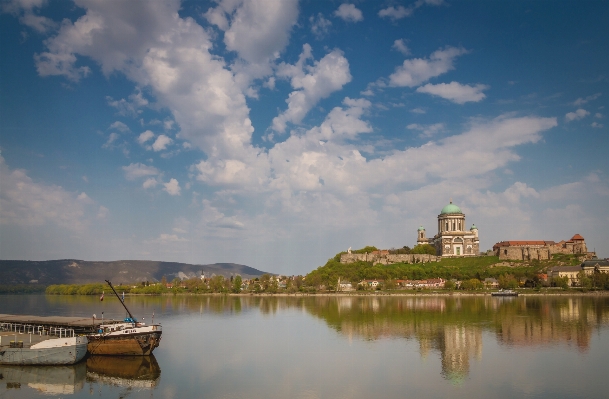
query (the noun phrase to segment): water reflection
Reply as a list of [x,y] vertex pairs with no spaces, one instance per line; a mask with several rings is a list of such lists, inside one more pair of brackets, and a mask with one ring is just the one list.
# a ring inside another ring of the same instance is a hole
[[161,369],[154,356],[90,356],[86,360],[71,366],[10,366],[0,365],[0,383],[4,385],[7,390],[20,390],[27,387],[45,395],[60,395],[73,394],[81,390],[86,382],[129,388],[155,388],[160,381]]
[[154,388],[159,383],[161,370],[154,356],[91,356],[86,359],[86,376],[88,383],[93,381],[116,386],[135,388]]
[[84,362],[70,366],[12,366],[0,365],[0,383],[4,385],[7,390],[14,389],[20,389],[28,387],[44,394],[51,395],[59,395],[72,394],[82,389],[84,385],[86,372],[86,366]]
[[586,351],[589,347],[593,328],[606,324],[609,320],[609,309],[605,298],[578,297],[558,298],[523,297],[519,299],[482,297],[459,298],[443,297],[405,297],[401,298],[373,297],[324,297],[303,303],[308,312],[322,319],[332,328],[349,339],[360,338],[367,340],[377,340],[385,338],[417,339],[419,344],[421,358],[428,357],[430,351],[439,351],[443,375],[446,379],[458,381],[468,376],[471,357],[481,360],[482,355],[482,333],[487,332],[494,333],[499,344],[512,346],[573,345],[580,351]]

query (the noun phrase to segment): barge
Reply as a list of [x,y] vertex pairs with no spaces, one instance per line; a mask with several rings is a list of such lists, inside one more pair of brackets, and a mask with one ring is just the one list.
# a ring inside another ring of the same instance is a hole
[[87,352],[88,341],[86,336],[76,336],[73,330],[64,328],[46,329],[38,326],[9,323],[0,323],[0,364],[7,365],[72,365],[83,359]]
[[491,296],[506,297],[516,297],[519,295],[518,292],[511,290],[499,290],[501,291],[493,292],[492,291]]
[[147,356],[151,354],[155,348],[159,346],[163,329],[160,324],[146,324],[136,320],[116,292],[111,283],[107,281],[121,303],[130,316],[121,321],[107,320],[92,318],[56,316],[40,316],[20,315],[0,314],[0,324],[5,323],[18,325],[24,328],[32,327],[44,331],[68,329],[76,336],[84,336],[87,351],[93,355],[132,355]]

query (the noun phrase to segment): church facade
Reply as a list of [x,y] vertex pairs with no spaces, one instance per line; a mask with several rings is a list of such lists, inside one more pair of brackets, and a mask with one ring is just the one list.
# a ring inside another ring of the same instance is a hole
[[429,244],[435,247],[437,256],[448,257],[462,257],[477,256],[479,253],[479,240],[477,227],[474,225],[467,231],[465,216],[459,207],[453,204],[451,200],[449,204],[444,207],[438,216],[437,229],[437,234],[429,239],[426,235],[426,231],[423,226],[419,227],[417,234],[417,244]]

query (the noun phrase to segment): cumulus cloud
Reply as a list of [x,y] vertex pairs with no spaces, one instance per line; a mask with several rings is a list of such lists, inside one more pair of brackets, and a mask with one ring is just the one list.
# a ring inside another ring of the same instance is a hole
[[292,26],[296,23],[298,15],[298,0],[254,0],[248,1],[236,0],[221,0],[217,7],[209,9],[205,15],[208,21],[224,31],[224,42],[228,50],[237,52],[242,59],[252,63],[263,63],[270,59],[274,59],[276,53],[282,51],[288,42]]
[[432,53],[428,59],[420,58],[410,59],[404,61],[402,66],[396,68],[395,72],[389,76],[390,86],[403,87],[412,87],[417,86],[434,77],[436,77],[454,69],[454,62],[455,58],[468,52],[468,51],[462,48],[449,47],[438,50]]
[[46,33],[57,28],[59,24],[49,18],[35,14],[36,12],[47,4],[47,0],[7,0],[0,5],[3,12],[10,13],[16,16],[19,16],[19,21],[23,24],[33,29],[39,33]]
[[147,141],[151,139],[155,136],[153,132],[149,130],[146,130],[138,136],[137,140],[139,144],[143,144],[147,142]]
[[393,48],[401,53],[405,55],[410,55],[411,53],[409,49],[405,43],[403,39],[399,39],[395,40],[393,45],[392,48]]
[[[142,113],[142,108],[146,107],[149,103],[147,99],[143,95],[140,89],[128,96],[128,99],[115,100],[111,97],[106,97],[107,102],[110,107],[116,108],[119,114],[125,116],[129,116],[136,117]],[[114,122],[117,123],[122,123],[120,122]]]
[[159,171],[155,167],[146,165],[139,163],[133,163],[127,166],[123,166],[122,168],[125,173],[125,178],[128,180],[135,180],[142,177],[158,175]]
[[327,35],[332,24],[331,21],[323,17],[322,13],[318,13],[317,16],[310,16],[309,21],[311,25],[311,31],[318,40],[320,40]]
[[168,147],[167,146],[173,143],[172,139],[165,135],[161,134],[161,136],[160,134],[152,145],[152,149],[156,152],[164,150]]
[[11,170],[5,162],[4,158],[0,155],[0,174],[2,178],[0,184],[0,224],[4,225],[27,226],[42,226],[48,224],[54,225],[69,230],[79,232],[84,230],[88,223],[86,216],[86,206],[93,203],[86,193],[82,192],[78,194],[69,192],[60,186],[41,183],[35,181],[27,175],[26,171],[18,169]]
[[306,65],[307,60],[312,58],[311,47],[306,43],[298,61],[294,66],[283,63],[278,67],[277,76],[284,78],[290,78],[291,86],[296,90],[290,93],[287,101],[288,109],[273,119],[273,129],[278,132],[284,132],[288,122],[295,123],[300,123],[303,118],[318,101],[341,89],[345,84],[351,81],[352,77],[349,71],[349,63],[340,50],[334,50],[312,65]]
[[589,115],[591,113],[581,108],[579,109],[578,109],[574,112],[570,112],[565,115],[565,119],[568,123],[575,120],[579,120]]
[[109,129],[114,129],[118,130],[122,132],[130,132],[130,130],[128,126],[122,122],[118,121],[116,121],[110,125]]
[[164,186],[163,191],[165,191],[172,196],[180,195],[181,191],[181,189],[179,185],[179,183],[175,178],[171,178],[169,182],[163,184]]
[[340,5],[338,9],[334,13],[334,15],[348,22],[357,22],[363,20],[363,13],[352,4],[345,3]]
[[460,84],[460,83],[454,81],[448,84],[442,83],[434,85],[429,83],[416,89],[416,91],[420,93],[425,93],[441,97],[458,104],[463,104],[467,102],[478,102],[482,100],[487,96],[482,92],[490,87],[482,84],[478,84],[474,86]]
[[157,178],[147,178],[142,185],[142,186],[144,189],[155,188],[158,183],[156,179]]

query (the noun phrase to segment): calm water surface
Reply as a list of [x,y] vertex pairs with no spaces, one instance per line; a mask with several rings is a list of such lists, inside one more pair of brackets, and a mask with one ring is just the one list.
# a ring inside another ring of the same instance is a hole
[[[54,396],[65,398],[367,398],[373,397],[396,398],[462,398],[481,397],[504,398],[606,398],[608,388],[606,372],[609,365],[609,297],[530,297],[508,298],[474,297],[278,297],[166,296],[125,298],[133,315],[149,323],[154,312],[155,321],[163,324],[163,338],[153,357],[133,358],[93,357],[71,367],[0,367],[0,398],[30,398]],[[102,302],[93,297],[26,295],[22,296],[0,296],[0,313],[51,315],[92,316],[120,319],[125,315],[117,299],[108,297]]]

